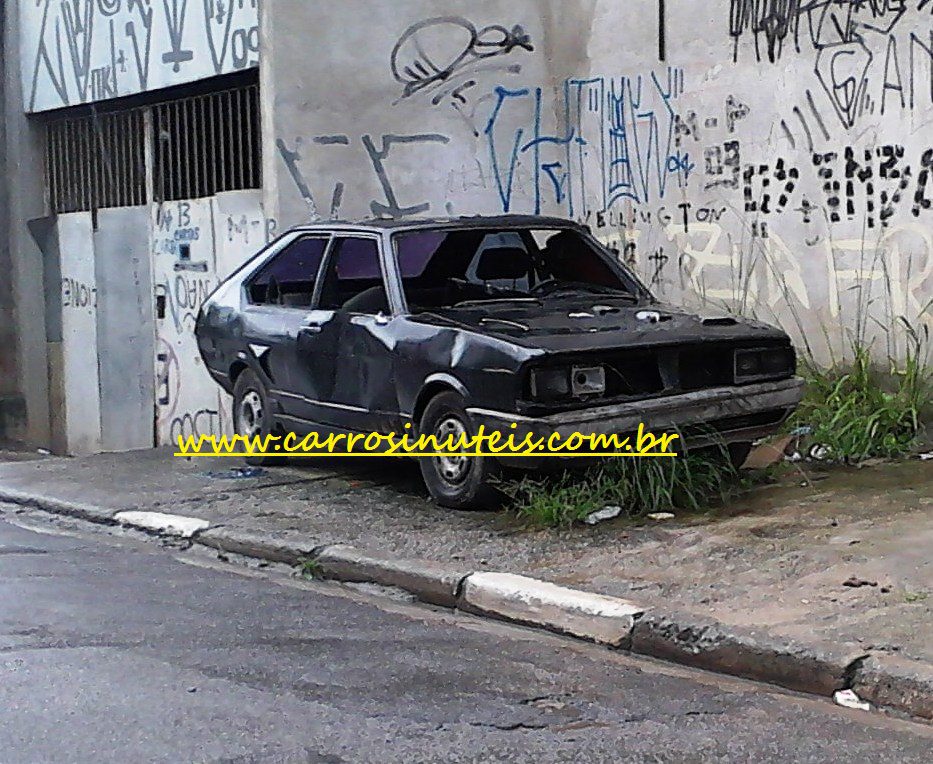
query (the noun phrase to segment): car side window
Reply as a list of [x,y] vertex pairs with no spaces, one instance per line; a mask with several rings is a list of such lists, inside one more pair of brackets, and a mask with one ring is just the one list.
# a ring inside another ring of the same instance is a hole
[[390,311],[379,259],[378,241],[371,238],[346,236],[335,238],[331,256],[326,267],[319,305],[321,309],[343,310],[354,313],[375,314]]
[[255,276],[248,282],[247,289],[250,301],[254,304],[277,305],[303,308],[310,307],[315,285],[328,241],[327,237],[314,237],[306,236],[293,241],[261,268]]

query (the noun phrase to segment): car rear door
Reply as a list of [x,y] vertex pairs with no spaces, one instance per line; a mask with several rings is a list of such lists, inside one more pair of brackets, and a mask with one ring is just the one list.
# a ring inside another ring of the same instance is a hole
[[325,365],[311,366],[309,371],[296,368],[296,351],[300,345],[302,352],[313,355],[319,343],[317,329],[319,317],[313,309],[314,294],[330,238],[329,233],[303,234],[287,244],[252,276],[245,283],[247,304],[242,315],[244,352],[250,365],[260,371],[274,400],[279,404],[281,415],[302,420],[309,416],[309,407],[306,401],[329,395],[332,376]]

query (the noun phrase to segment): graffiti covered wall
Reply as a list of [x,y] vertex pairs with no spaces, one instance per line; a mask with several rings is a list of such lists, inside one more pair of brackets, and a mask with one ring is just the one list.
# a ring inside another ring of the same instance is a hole
[[[266,139],[267,205],[285,226],[310,218],[543,212],[584,221],[646,280],[660,297],[749,314],[781,324],[819,359],[841,352],[852,330],[877,335],[878,354],[904,352],[897,332],[884,331],[905,319],[914,325],[933,323],[929,302],[933,294],[933,144],[925,127],[933,117],[933,4],[928,0],[840,0],[809,2],[608,0],[363,3],[355,0],[336,6],[269,0],[263,20],[275,56],[266,62],[276,104]],[[306,42],[294,29],[312,29],[329,43],[324,54],[308,57]]]
[[158,89],[257,66],[259,61],[258,0],[19,0],[23,93],[26,112],[36,112]]

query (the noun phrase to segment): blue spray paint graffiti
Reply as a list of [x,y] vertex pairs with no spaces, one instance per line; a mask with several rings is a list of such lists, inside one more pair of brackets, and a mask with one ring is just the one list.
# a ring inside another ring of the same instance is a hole
[[502,211],[513,212],[515,187],[522,171],[530,174],[534,213],[540,213],[545,204],[573,216],[587,213],[587,194],[593,199],[592,184],[598,182],[600,191],[595,197],[605,211],[624,198],[640,204],[663,199],[673,176],[679,188],[684,186],[696,166],[689,154],[679,149],[675,138],[676,114],[672,104],[683,92],[683,70],[669,66],[661,79],[657,74],[565,80],[563,91],[564,124],[551,132],[542,127],[542,87],[510,89],[500,86],[494,89],[494,105],[483,131]]

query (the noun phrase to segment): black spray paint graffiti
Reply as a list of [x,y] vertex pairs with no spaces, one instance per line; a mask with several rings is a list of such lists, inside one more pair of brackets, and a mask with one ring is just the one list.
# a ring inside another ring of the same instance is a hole
[[216,286],[215,278],[207,276],[193,276],[183,271],[176,273],[174,283],[168,281],[156,285],[155,289],[158,317],[163,319],[166,313],[170,314],[175,329],[178,334],[194,331],[198,310]]
[[177,444],[179,438],[185,439],[215,436],[216,437],[223,435],[222,417],[218,410],[207,408],[203,408],[193,412],[187,412],[172,419],[169,428],[170,438],[169,443]]
[[[752,35],[757,58],[775,63],[790,50],[799,55],[812,55],[815,75],[832,106],[832,110],[846,129],[853,127],[860,118],[877,110],[882,114],[894,106],[914,109],[920,93],[927,92],[933,104],[933,78],[923,71],[933,60],[933,32],[930,28],[929,0],[748,0],[731,0],[729,35],[734,39],[734,59],[738,60],[740,39]],[[781,130],[792,145],[798,141],[790,127],[801,128],[809,151],[813,150],[815,137],[829,138],[825,120],[808,89],[805,103],[793,107],[793,117],[782,121]]]
[[910,202],[910,214],[916,217],[930,208],[933,191],[930,175],[933,170],[933,147],[922,151],[913,165],[905,161],[906,152],[904,146],[888,144],[869,149],[857,150],[847,146],[843,154],[835,152],[811,153],[811,166],[822,194],[822,207],[807,197],[795,198],[801,171],[796,167],[786,165],[784,159],[777,159],[773,168],[768,164],[746,165],[743,172],[744,211],[766,215],[790,209],[801,212],[805,223],[809,223],[818,209],[825,210],[825,219],[830,223],[855,219],[858,210],[864,210],[867,228],[886,227],[902,202]]
[[476,85],[476,81],[468,78],[479,71],[499,70],[503,69],[517,73],[521,71],[520,65],[508,66],[479,66],[479,62],[494,57],[507,55],[517,48],[529,51],[534,50],[530,37],[519,24],[510,30],[500,25],[490,25],[479,30],[465,18],[453,16],[424,19],[412,25],[401,35],[392,50],[390,66],[393,77],[404,86],[401,98],[407,98],[421,91],[432,92],[442,89],[432,101],[435,105],[447,96],[465,105],[464,91]]
[[[395,218],[419,214],[430,209],[430,203],[426,202],[402,206],[385,165],[394,145],[433,143],[448,144],[450,139],[445,135],[430,133],[409,135],[384,134],[380,138],[379,148],[369,134],[361,136],[361,142],[371,162],[373,170],[385,195],[385,201],[371,200],[370,210],[376,217]],[[296,138],[294,149],[290,149],[281,138],[275,141],[280,154],[302,198],[308,206],[310,219],[317,220],[321,217],[311,189],[299,165],[302,159],[299,149],[303,139]],[[314,137],[313,142],[318,145],[348,147],[352,143],[347,135],[325,135]],[[345,185],[339,181],[335,184],[331,201],[330,217],[334,219],[338,216]]]
[[27,37],[35,42],[34,59],[31,63],[31,84],[27,99],[29,111],[94,101],[148,90],[157,67],[161,67],[160,85],[176,83],[211,74],[218,74],[259,64],[258,0],[34,0],[21,4]]
[[62,307],[83,308],[97,308],[97,288],[72,278],[64,277],[61,279],[62,301]]

